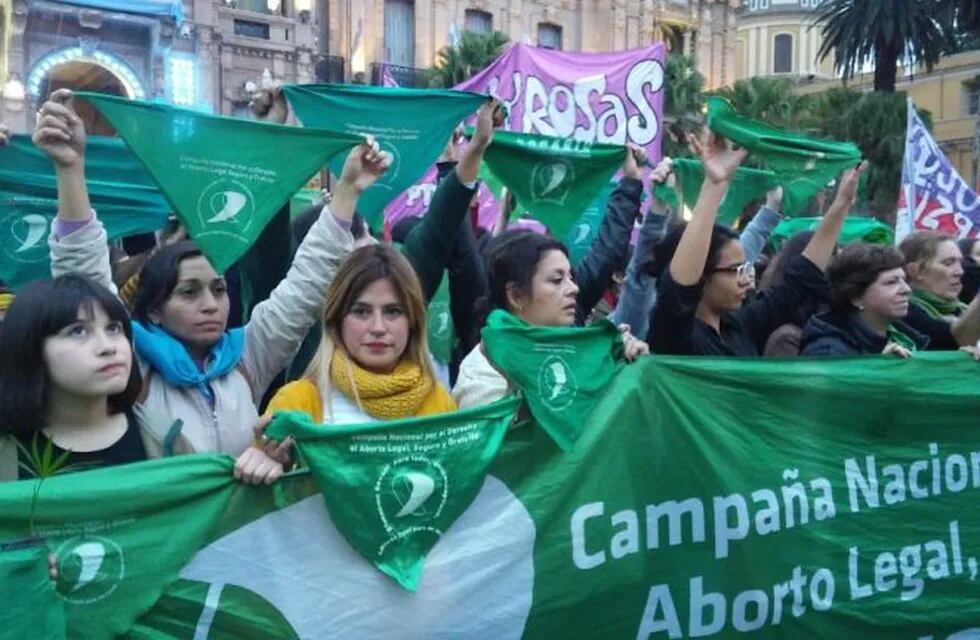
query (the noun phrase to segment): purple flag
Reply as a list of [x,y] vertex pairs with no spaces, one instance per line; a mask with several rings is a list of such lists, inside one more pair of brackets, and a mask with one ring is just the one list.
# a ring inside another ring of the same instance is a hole
[[980,236],[980,199],[958,173],[932,137],[918,116],[910,98],[908,106],[906,143],[898,208],[896,231],[896,244],[914,230],[934,230],[952,234],[959,238]]

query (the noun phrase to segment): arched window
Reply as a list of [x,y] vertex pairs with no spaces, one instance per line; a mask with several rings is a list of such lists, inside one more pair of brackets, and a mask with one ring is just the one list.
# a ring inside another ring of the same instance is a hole
[[789,34],[779,34],[774,37],[773,56],[773,73],[790,73],[792,69],[793,36]]
[[492,32],[493,28],[493,17],[491,13],[485,11],[474,9],[466,9],[464,17],[464,29],[467,31],[480,34],[488,34]]

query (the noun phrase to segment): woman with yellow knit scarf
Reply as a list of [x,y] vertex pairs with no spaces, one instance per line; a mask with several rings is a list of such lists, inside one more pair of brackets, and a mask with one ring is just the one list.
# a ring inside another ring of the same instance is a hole
[[435,380],[428,352],[425,303],[418,278],[406,258],[388,246],[372,245],[354,251],[340,267],[329,289],[323,317],[323,340],[303,378],[282,387],[269,403],[268,412],[291,410],[303,411],[316,421],[325,424],[351,424],[452,412],[456,407],[447,390]]

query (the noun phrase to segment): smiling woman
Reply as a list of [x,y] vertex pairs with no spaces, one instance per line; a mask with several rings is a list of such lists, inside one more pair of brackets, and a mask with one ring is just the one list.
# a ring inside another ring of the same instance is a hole
[[419,281],[407,259],[390,247],[374,245],[355,250],[340,268],[329,290],[323,317],[323,342],[303,378],[282,388],[270,402],[268,411],[301,410],[318,422],[333,424],[363,423],[447,412],[456,408],[445,388],[435,380],[428,351],[425,304]]

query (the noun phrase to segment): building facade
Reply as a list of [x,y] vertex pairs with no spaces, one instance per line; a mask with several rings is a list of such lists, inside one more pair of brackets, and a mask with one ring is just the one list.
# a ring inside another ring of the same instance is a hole
[[760,76],[778,76],[805,80],[826,79],[834,77],[832,56],[819,63],[816,59],[821,41],[819,27],[814,27],[814,17],[821,0],[745,0],[738,12],[735,51],[736,79]]
[[[504,33],[512,40],[557,49],[592,52],[626,49],[664,40],[672,50],[694,55],[711,88],[732,83],[736,76],[736,13],[741,0],[503,0],[0,0],[2,118],[17,132],[30,131],[38,104],[53,90],[62,87],[105,92],[140,99],[156,99],[225,115],[244,115],[251,91],[266,78],[289,83],[356,81],[380,83],[382,67],[402,86],[421,86],[427,81],[423,70],[433,66],[439,51],[467,31]],[[91,132],[110,133],[112,128],[92,111],[81,113]]]

